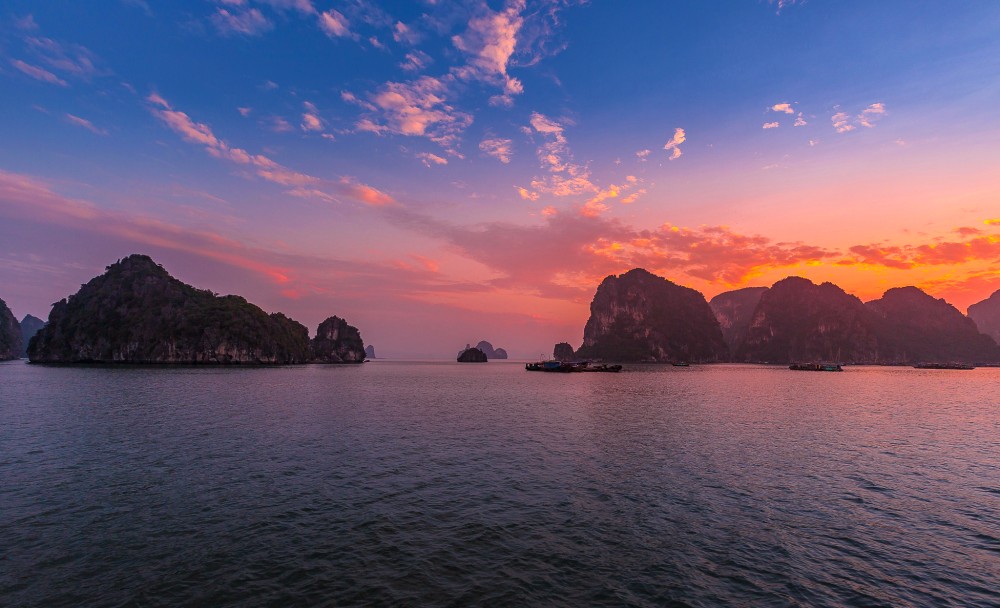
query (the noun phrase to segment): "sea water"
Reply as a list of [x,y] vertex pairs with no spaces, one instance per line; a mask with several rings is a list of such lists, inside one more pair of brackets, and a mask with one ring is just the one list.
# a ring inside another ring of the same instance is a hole
[[1000,368],[963,371],[849,366],[844,373],[810,373],[759,365],[629,366],[620,374],[547,374],[526,372],[521,363],[372,362],[357,366],[239,367],[43,367],[16,362],[0,364],[0,605],[7,606],[530,606],[818,606],[1000,606]]

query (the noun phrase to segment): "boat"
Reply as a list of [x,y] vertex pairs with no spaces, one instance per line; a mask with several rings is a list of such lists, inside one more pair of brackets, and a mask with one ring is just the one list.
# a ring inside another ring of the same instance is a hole
[[601,364],[593,365],[588,361],[566,362],[555,360],[548,360],[531,363],[527,363],[524,368],[528,371],[537,371],[557,373],[598,372],[620,372],[623,366],[619,365],[615,365]]
[[672,365],[676,367],[689,367],[690,365],[688,362],[684,361],[676,361],[678,362],[673,362]]
[[943,369],[966,370],[971,370],[975,369],[975,366],[967,364],[957,363],[918,363],[912,367],[919,369]]
[[842,372],[843,370],[842,365],[835,363],[825,363],[814,362],[810,363],[794,363],[789,366],[789,370],[800,371],[812,371],[835,372]]

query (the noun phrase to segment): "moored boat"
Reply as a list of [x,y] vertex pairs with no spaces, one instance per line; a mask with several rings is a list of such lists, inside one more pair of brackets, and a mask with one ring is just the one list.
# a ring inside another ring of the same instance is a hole
[[825,363],[814,362],[810,363],[794,363],[789,366],[789,370],[800,371],[813,371],[836,372],[842,372],[843,370],[842,365],[835,363]]
[[531,363],[527,363],[524,368],[528,371],[537,371],[557,373],[592,372],[621,372],[622,365],[615,365],[601,364],[593,365],[588,361],[568,362],[564,362],[556,360],[548,360]]
[[918,369],[943,369],[966,370],[971,370],[975,369],[975,366],[967,364],[957,363],[919,363],[913,366]]

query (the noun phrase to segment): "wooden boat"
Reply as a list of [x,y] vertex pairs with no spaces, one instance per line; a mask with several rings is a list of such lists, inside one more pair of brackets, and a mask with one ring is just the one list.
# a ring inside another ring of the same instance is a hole
[[622,365],[611,365],[603,364],[591,365],[590,361],[570,362],[563,362],[555,360],[548,360],[531,363],[527,363],[524,368],[528,371],[538,371],[556,373],[599,372],[621,372]]
[[842,365],[835,363],[821,363],[814,362],[810,363],[794,363],[789,366],[789,370],[800,371],[813,371],[836,372],[842,372],[843,370]]
[[956,363],[919,363],[913,366],[918,369],[943,369],[966,370],[971,370],[975,369],[975,366],[966,364]]

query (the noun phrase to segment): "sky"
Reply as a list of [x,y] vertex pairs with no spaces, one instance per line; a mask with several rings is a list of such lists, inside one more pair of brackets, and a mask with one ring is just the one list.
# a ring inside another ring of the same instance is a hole
[[772,284],[790,274],[835,283],[867,302],[892,287],[914,285],[964,310],[1000,287],[1000,4],[993,0],[952,3],[916,0],[484,1],[262,0],[103,0],[99,2],[6,0],[0,10],[0,295],[17,315],[47,316],[51,305],[125,255],[144,252],[189,285],[242,296],[270,312],[282,311],[311,328],[330,315],[345,317],[383,357],[451,357],[466,344],[485,339],[523,359],[549,354],[557,341],[579,346],[593,294],[603,278],[638,266],[711,296],[735,288]]

